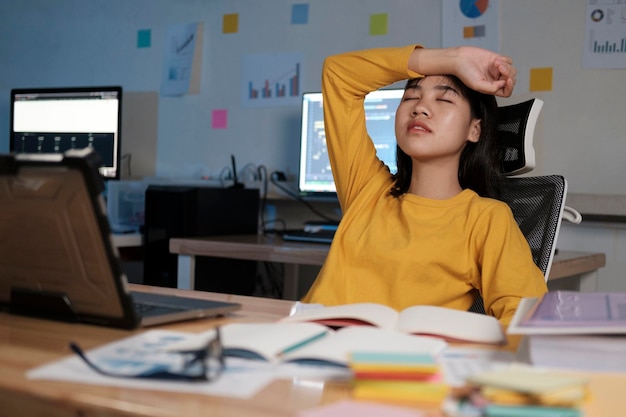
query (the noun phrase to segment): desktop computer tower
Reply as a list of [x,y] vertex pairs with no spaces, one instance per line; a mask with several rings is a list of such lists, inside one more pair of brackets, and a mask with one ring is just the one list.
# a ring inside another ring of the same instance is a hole
[[[258,230],[259,195],[258,189],[230,188],[215,188],[199,186],[151,185],[146,189],[145,198],[144,246],[144,261],[143,284],[175,288],[177,284],[177,255],[169,253],[169,239],[176,237],[187,237],[234,234],[255,234]],[[195,278],[195,289],[225,293],[249,295],[254,291],[258,264],[254,261],[248,261],[208,257],[196,257]]]

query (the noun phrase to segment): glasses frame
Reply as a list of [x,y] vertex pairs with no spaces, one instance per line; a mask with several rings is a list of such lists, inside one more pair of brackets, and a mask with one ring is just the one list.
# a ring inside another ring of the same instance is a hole
[[75,342],[70,342],[69,347],[89,368],[102,375],[110,377],[140,379],[179,381],[202,381],[206,382],[215,380],[221,374],[225,367],[225,360],[219,327],[216,327],[216,337],[209,341],[205,347],[199,349],[175,351],[171,353],[182,354],[185,360],[182,371],[191,369],[199,363],[201,371],[196,374],[191,374],[183,372],[157,371],[132,375],[107,371],[99,366],[88,357],[83,349]]

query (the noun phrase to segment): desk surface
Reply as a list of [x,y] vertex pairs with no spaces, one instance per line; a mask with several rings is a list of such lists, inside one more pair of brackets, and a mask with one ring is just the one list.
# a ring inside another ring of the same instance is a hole
[[[308,265],[322,265],[328,253],[329,245],[317,243],[306,243],[283,241],[279,236],[249,235],[229,235],[194,238],[174,238],[170,240],[170,252],[180,255],[209,256],[260,261],[303,264]],[[558,251],[554,258],[548,280],[553,280],[593,271],[605,266],[605,254],[573,251]]]
[[[43,417],[79,416],[84,417],[128,417],[132,416],[149,417],[209,416],[232,417],[271,417],[294,416],[297,411],[348,398],[351,394],[347,383],[304,384],[300,381],[278,380],[271,383],[255,396],[248,400],[202,395],[132,389],[38,380],[34,381],[25,379],[25,372],[34,367],[71,355],[67,343],[72,339],[89,349],[130,335],[143,330],[131,332],[94,326],[62,323],[10,315],[0,312],[0,414],[4,417],[22,416]],[[243,308],[227,318],[197,320],[161,327],[165,329],[198,332],[228,321],[272,321],[287,315],[292,305],[290,301],[150,287],[131,285],[132,289],[143,289],[156,292],[181,293],[193,297],[240,302]],[[626,374],[596,374],[591,376],[592,401],[585,405],[585,417],[621,415],[626,407],[623,389],[626,384]]]

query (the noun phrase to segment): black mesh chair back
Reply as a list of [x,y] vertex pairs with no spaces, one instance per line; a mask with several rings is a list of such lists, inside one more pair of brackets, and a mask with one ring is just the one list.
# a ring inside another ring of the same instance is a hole
[[[567,183],[563,176],[555,175],[528,177],[511,177],[528,172],[535,168],[535,156],[533,144],[536,123],[543,104],[542,100],[534,98],[523,102],[498,108],[498,150],[504,174],[508,176],[505,180],[504,189],[500,199],[508,204],[518,225],[529,243],[534,261],[547,279],[554,254],[567,191]],[[478,293],[470,311],[485,313],[482,297]]]
[[509,205],[516,221],[530,246],[535,264],[540,268],[546,278],[549,274],[555,249],[567,192],[567,183],[564,177],[560,175],[545,175],[547,176],[524,177],[511,177],[506,179],[506,184],[501,199]]
[[529,172],[535,167],[535,154],[533,144],[535,126],[544,101],[534,98],[529,100],[515,104],[498,107],[498,113],[497,132],[498,138],[498,151],[500,159],[502,162],[502,172],[506,175],[517,175]]
[[[509,177],[505,179],[505,184],[501,199],[509,205],[516,221],[530,246],[534,262],[543,273],[546,280],[548,276],[554,255],[567,191],[567,183],[565,177],[558,175],[545,175],[547,176],[524,177]],[[482,297],[478,294],[470,310],[474,312],[485,313]]]

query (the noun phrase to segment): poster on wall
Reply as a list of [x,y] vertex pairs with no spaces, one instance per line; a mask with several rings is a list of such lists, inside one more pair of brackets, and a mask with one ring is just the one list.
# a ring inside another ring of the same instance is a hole
[[466,45],[481,47],[492,51],[499,52],[500,47],[499,36],[499,0],[442,0],[442,47],[446,47]]
[[242,57],[241,82],[241,99],[242,107],[263,107],[293,105],[299,105],[301,101],[301,93],[302,65],[303,55],[299,53],[271,53],[267,54],[253,54]]
[[200,78],[203,23],[192,23],[190,24],[169,26],[167,30],[165,45],[161,90],[161,95],[166,96],[181,96],[187,94],[198,94],[200,87]]
[[588,0],[587,6],[585,43],[583,51],[583,68],[626,68],[626,0]]

